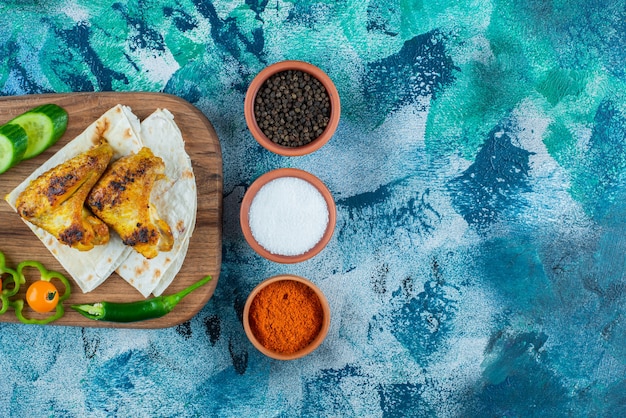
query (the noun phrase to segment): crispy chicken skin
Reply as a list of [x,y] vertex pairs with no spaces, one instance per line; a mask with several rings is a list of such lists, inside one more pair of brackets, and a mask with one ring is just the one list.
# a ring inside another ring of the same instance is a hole
[[93,188],[87,199],[87,203],[95,215],[116,231],[126,245],[132,246],[138,252],[148,259],[154,258],[160,251],[169,251],[173,244],[173,236],[169,225],[159,217],[155,209],[150,203],[150,195],[155,182],[163,177],[165,168],[162,159],[154,155],[149,148],[144,147],[138,153],[123,157],[112,163]]
[[85,201],[90,190],[105,170],[113,154],[112,149],[109,144],[104,142],[51,169],[32,181],[29,185],[18,197],[16,201],[16,208],[19,215],[26,220],[50,233],[63,243],[80,251],[88,251],[96,245],[106,244],[109,240],[109,230],[105,223],[95,217],[84,205]]

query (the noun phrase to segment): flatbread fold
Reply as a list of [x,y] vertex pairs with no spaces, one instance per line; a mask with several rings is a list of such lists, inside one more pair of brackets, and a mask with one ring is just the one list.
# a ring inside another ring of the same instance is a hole
[[162,158],[165,164],[165,179],[156,183],[152,192],[151,203],[155,205],[157,211],[171,228],[174,239],[173,250],[159,253],[154,259],[148,261],[137,252],[132,252],[116,270],[119,275],[136,288],[146,297],[152,292],[157,297],[169,286],[181,267],[187,251],[187,245],[195,226],[197,206],[197,191],[191,161],[185,150],[182,134],[174,121],[173,115],[165,109],[158,109],[141,123],[141,139],[144,146],[150,148],[154,154]]

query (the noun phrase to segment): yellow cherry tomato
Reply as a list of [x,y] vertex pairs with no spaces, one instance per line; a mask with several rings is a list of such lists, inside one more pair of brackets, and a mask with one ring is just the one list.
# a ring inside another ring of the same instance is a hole
[[26,300],[29,306],[35,311],[41,313],[49,312],[56,308],[58,303],[59,295],[57,288],[50,282],[42,280],[39,280],[32,283],[29,287],[26,293]]

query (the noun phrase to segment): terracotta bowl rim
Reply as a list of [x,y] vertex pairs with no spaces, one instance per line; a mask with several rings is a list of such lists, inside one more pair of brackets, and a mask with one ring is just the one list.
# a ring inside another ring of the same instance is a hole
[[[244,195],[240,209],[240,224],[244,237],[248,243],[258,254],[271,261],[286,264],[290,264],[302,262],[315,256],[324,249],[332,237],[336,223],[336,206],[332,194],[323,182],[316,176],[306,171],[295,168],[280,168],[268,172],[262,175],[253,182]],[[323,197],[327,205],[329,216],[327,227],[321,239],[310,249],[302,254],[292,256],[276,254],[271,253],[258,243],[252,234],[249,224],[249,212],[250,206],[257,192],[266,184],[273,180],[284,177],[295,177],[307,181],[317,189]]]
[[[327,298],[318,286],[308,279],[300,276],[289,274],[280,274],[266,279],[259,283],[249,294],[244,306],[243,317],[243,326],[246,335],[253,346],[268,357],[278,360],[292,360],[301,358],[311,353],[318,348],[325,339],[328,333],[330,326],[331,316],[330,307]],[[290,280],[299,282],[304,284],[314,291],[320,301],[324,316],[322,326],[319,333],[315,338],[308,346],[297,352],[290,354],[283,354],[272,351],[264,347],[256,338],[250,327],[249,318],[249,312],[252,302],[258,293],[264,288],[273,283],[285,280]]]
[[[340,119],[341,107],[338,91],[329,76],[317,66],[300,60],[285,60],[270,65],[259,72],[250,84],[246,93],[244,104],[244,115],[249,129],[252,135],[259,144],[270,151],[283,156],[300,156],[312,153],[326,144],[335,133]],[[259,89],[268,78],[277,73],[288,70],[299,70],[308,73],[318,79],[326,89],[330,100],[330,118],[328,124],[322,134],[317,138],[309,143],[299,147],[287,147],[279,145],[270,140],[262,131],[258,125],[254,113],[254,102]]]

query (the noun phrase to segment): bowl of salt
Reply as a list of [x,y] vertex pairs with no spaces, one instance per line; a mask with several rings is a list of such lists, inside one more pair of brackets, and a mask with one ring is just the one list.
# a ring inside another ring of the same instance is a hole
[[243,234],[249,245],[260,255],[272,261],[285,264],[297,263],[310,259],[319,253],[331,239],[336,224],[336,209],[333,197],[328,189],[319,178],[303,170],[292,168],[281,168],[266,173],[253,182],[246,192],[242,201],[240,213],[240,222]]

